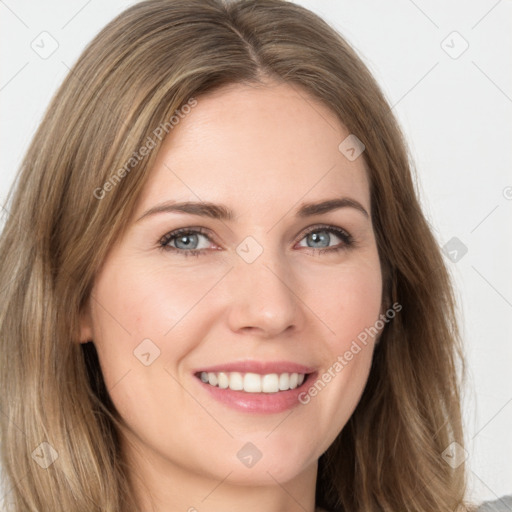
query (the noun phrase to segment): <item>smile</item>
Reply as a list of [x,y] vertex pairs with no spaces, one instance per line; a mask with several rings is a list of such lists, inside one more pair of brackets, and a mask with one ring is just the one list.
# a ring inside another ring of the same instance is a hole
[[273,414],[286,411],[301,404],[298,397],[318,374],[318,368],[291,361],[282,360],[268,361],[257,361],[248,359],[221,363],[207,367],[197,368],[193,371],[194,379],[202,393],[206,392],[209,396],[224,406],[245,413]]

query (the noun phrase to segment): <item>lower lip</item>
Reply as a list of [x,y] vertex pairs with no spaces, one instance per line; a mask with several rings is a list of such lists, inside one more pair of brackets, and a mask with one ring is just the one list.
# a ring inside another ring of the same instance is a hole
[[303,383],[298,387],[292,390],[282,391],[274,393],[249,393],[241,391],[235,391],[228,388],[224,389],[202,382],[198,377],[194,376],[198,383],[218,401],[238,411],[253,413],[262,413],[266,414],[279,413],[290,409],[296,406],[300,403],[298,398],[300,394],[306,390],[315,377],[317,372],[307,375]]

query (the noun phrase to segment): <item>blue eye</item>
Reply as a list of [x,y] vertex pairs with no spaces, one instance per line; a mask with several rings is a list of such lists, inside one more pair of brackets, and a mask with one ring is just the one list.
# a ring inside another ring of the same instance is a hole
[[160,245],[163,250],[176,251],[186,256],[192,255],[199,256],[208,244],[204,247],[197,247],[201,244],[199,238],[202,237],[209,240],[208,236],[203,231],[201,228],[181,228],[165,235],[159,242]]
[[174,238],[175,244],[176,244],[176,248],[181,249],[197,249],[198,243],[198,234],[191,233],[187,234],[183,234]]
[[[168,233],[161,238],[158,243],[162,250],[175,252],[185,256],[198,256],[209,250],[208,246],[211,241],[204,228],[181,228]],[[347,249],[354,245],[353,237],[348,233],[345,230],[331,226],[315,226],[302,235],[300,241],[305,240],[308,245],[301,245],[299,246],[314,249],[319,253],[334,252]],[[205,239],[208,242],[201,243],[201,238]],[[333,238],[336,243],[332,247]]]
[[[352,245],[353,240],[350,234],[341,229],[330,226],[316,226],[306,233],[303,238],[312,243],[312,245],[308,245],[305,247],[320,249],[321,252],[345,249]],[[337,246],[340,242],[331,248],[330,243],[332,241],[333,235],[340,240],[344,244],[340,247]]]

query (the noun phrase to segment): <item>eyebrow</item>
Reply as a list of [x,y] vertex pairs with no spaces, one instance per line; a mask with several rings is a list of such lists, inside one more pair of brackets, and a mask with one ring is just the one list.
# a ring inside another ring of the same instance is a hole
[[[167,201],[151,208],[144,213],[138,218],[136,222],[159,213],[165,213],[178,212],[201,216],[219,220],[232,221],[235,217],[234,212],[222,204],[217,204],[209,202],[181,202]],[[345,197],[330,199],[315,203],[303,203],[294,215],[303,218],[327,213],[342,208],[353,208],[360,212],[368,219],[369,215],[365,208],[357,201],[350,198]]]

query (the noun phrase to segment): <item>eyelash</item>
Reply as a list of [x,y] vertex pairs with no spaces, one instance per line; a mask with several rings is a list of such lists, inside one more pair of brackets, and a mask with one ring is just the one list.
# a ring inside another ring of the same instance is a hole
[[[167,251],[179,253],[185,256],[198,256],[211,249],[200,249],[184,250],[169,246],[168,244],[180,236],[186,235],[201,234],[205,236],[211,241],[205,229],[199,227],[197,228],[181,228],[170,232],[166,234],[158,241],[159,249],[167,252]],[[320,248],[308,247],[320,253],[335,253],[343,250],[347,250],[355,246],[355,242],[353,238],[349,233],[342,229],[327,225],[317,225],[306,230],[298,240],[299,241],[310,234],[319,231],[325,231],[334,234],[343,241],[343,245],[336,247]]]

